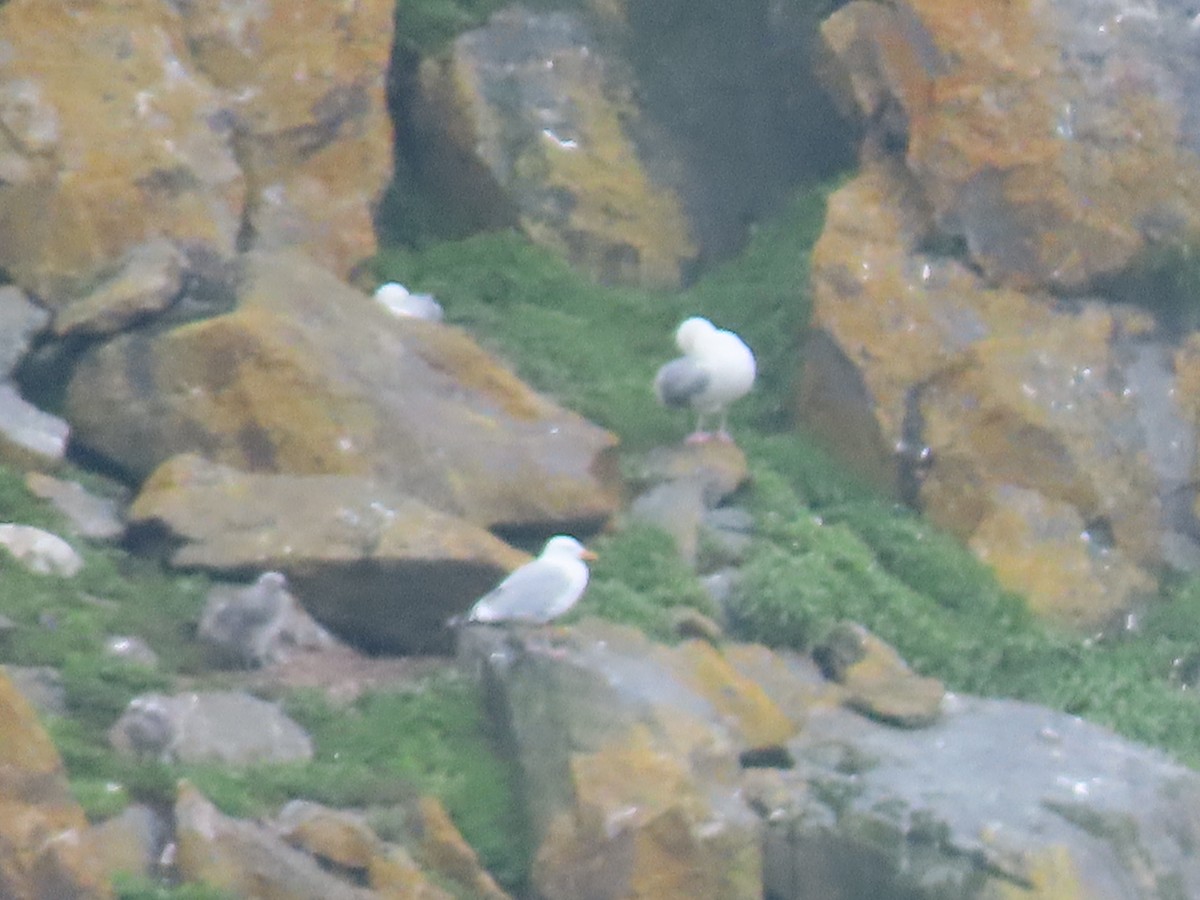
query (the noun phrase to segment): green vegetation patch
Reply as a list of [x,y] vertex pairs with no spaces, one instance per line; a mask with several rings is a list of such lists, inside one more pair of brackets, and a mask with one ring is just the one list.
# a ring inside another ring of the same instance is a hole
[[508,889],[519,889],[526,880],[532,852],[532,836],[517,794],[515,765],[501,759],[494,746],[480,699],[472,683],[450,672],[421,681],[413,689],[367,693],[350,708],[332,705],[317,692],[296,693],[286,704],[287,713],[312,734],[316,757],[304,765],[256,766],[242,771],[219,767],[184,767],[181,772],[227,814],[245,817],[273,814],[288,799],[301,797],[334,807],[385,807],[402,804],[421,794],[437,795],[486,868]]
[[655,640],[673,641],[670,610],[680,607],[690,607],[711,616],[715,613],[714,606],[693,572],[681,561],[673,540],[668,534],[650,525],[636,524],[602,537],[592,545],[600,558],[590,566],[592,574],[585,599],[571,616],[595,615],[637,627]]

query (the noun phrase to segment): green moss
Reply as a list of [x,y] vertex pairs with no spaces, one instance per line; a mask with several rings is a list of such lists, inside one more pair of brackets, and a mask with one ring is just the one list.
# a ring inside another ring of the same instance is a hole
[[713,604],[701,587],[695,575],[680,559],[672,537],[652,526],[639,524],[630,526],[600,539],[593,545],[600,558],[591,566],[592,574],[585,600],[575,609],[574,616],[595,615],[638,627],[655,639],[672,640],[669,610],[681,606],[691,607],[710,615],[714,613]]
[[469,329],[487,348],[509,362],[523,378],[567,406],[619,434],[626,448],[638,450],[675,440],[691,426],[684,414],[658,408],[650,388],[658,366],[678,354],[672,339],[675,328],[684,317],[701,313],[742,334],[757,354],[762,374],[756,391],[733,409],[732,428],[773,430],[787,420],[802,331],[811,309],[807,295],[807,248],[815,238],[823,215],[826,190],[802,191],[780,220],[758,231],[742,257],[720,268],[687,292],[679,294],[597,286],[571,270],[561,259],[512,232],[496,232],[418,250],[394,248],[382,251],[374,264],[378,281],[398,280],[412,290],[432,293],[443,303],[449,321]]
[[164,885],[144,877],[125,874],[119,874],[113,878],[114,893],[119,900],[236,900],[235,895],[220,889],[200,884],[192,883],[177,885]]
[[1154,245],[1117,277],[1100,286],[1102,292],[1113,299],[1138,305],[1152,312],[1166,328],[1180,334],[1185,334],[1200,327],[1200,249],[1191,242],[1171,240]]
[[[493,13],[510,4],[502,0],[397,0],[395,18],[397,43],[404,51],[425,55],[441,52],[460,33],[484,24]],[[524,6],[535,8],[567,8],[580,5],[574,0],[530,0]]]
[[186,767],[183,772],[201,791],[228,814],[248,817],[272,813],[289,798],[302,797],[336,807],[394,805],[426,792],[438,797],[483,863],[501,884],[512,890],[524,885],[530,862],[532,840],[515,786],[515,769],[497,755],[489,736],[480,702],[472,684],[450,674],[427,679],[411,690],[367,694],[348,710],[332,707],[316,693],[297,694],[288,704],[288,712],[312,734],[316,756],[309,765],[256,766],[242,771],[215,767]]

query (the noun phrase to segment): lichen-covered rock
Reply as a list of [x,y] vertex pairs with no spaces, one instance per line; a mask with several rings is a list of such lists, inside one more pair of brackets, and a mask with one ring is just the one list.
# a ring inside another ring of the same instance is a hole
[[838,624],[814,651],[814,656],[820,663],[826,675],[846,688],[846,705],[870,717],[904,727],[920,727],[932,724],[940,714],[945,692],[944,686],[936,679],[914,673],[894,649],[859,624],[846,622]]
[[1190,566],[1198,556],[1190,502],[1197,456],[1191,411],[1177,386],[1172,355],[1156,335],[1148,313],[1090,299],[1068,304],[990,284],[962,261],[924,250],[934,226],[915,179],[897,162],[875,162],[830,198],[825,231],[813,252],[814,336],[806,362],[802,414],[834,444],[839,453],[968,542],[1008,587],[1026,594],[1036,611],[1078,627],[1096,627],[1155,587],[1152,573],[1163,563]]
[[269,0],[232,9],[225,0],[195,0],[181,5],[182,25],[195,67],[223,92],[225,113],[236,123],[236,149],[248,192],[242,241],[258,249],[302,248],[306,254],[342,276],[375,251],[373,207],[392,174],[392,124],[386,110],[384,83],[391,51],[395,4],[387,0],[358,0],[350,4],[333,4],[317,0]]
[[788,900],[838,896],[952,897],[1113,900],[1194,896],[1200,888],[1200,868],[1190,850],[1200,827],[1195,811],[1200,785],[1196,774],[1159,754],[1076,717],[1016,701],[958,698],[940,721],[917,731],[895,729],[837,708],[815,708],[805,728],[788,745],[796,767],[777,772],[772,792],[762,795],[777,812],[766,819],[764,895]]
[[0,782],[0,895],[13,900],[105,900],[113,895],[104,872],[97,862],[87,834],[87,823],[80,805],[72,798],[58,753],[31,708],[7,677],[0,673],[0,770],[5,775]]
[[134,245],[114,264],[111,272],[106,272],[83,294],[59,310],[54,319],[54,333],[59,336],[74,335],[101,335],[114,333],[162,311],[176,300],[183,288],[185,272],[190,264],[181,250],[168,240],[158,238]]
[[899,146],[941,232],[964,238],[972,259],[990,279],[1015,287],[1079,291],[1125,269],[1155,241],[1193,242],[1200,233],[1200,134],[1190,100],[1200,83],[1200,68],[1195,65],[1193,9],[1183,2],[1133,8],[1119,0],[1074,0],[1054,6],[912,0],[887,5],[858,0],[833,13],[822,29],[835,60],[828,81],[868,125],[869,140],[879,147]]
[[[370,210],[391,173],[391,125],[386,114],[383,85],[391,43],[393,3],[376,0],[337,5],[315,0],[269,0],[235,9],[220,0],[167,4],[146,0],[117,4],[47,4],[34,0],[11,0],[0,11],[7,49],[0,63],[0,115],[4,136],[0,141],[0,265],[22,286],[57,308],[65,307],[130,249],[159,237],[188,251],[228,259],[246,245],[299,247],[343,274],[375,249]],[[89,314],[70,322],[103,321]]]
[[575,12],[531,12],[514,6],[495,14],[486,26],[460,35],[447,58],[426,60],[420,72],[421,100],[413,115],[441,164],[456,171],[443,173],[463,196],[493,197],[492,218],[511,216],[537,242],[557,250],[575,266],[602,281],[677,287],[696,252],[680,197],[655,181],[638,154],[639,111],[629,65],[594,35],[582,17]]
[[450,636],[444,625],[528,557],[476,525],[445,514],[367,478],[345,475],[271,475],[245,473],[186,454],[163,465],[147,482],[128,513],[134,532],[150,542],[159,531],[173,549],[169,559],[177,566],[237,574],[249,570],[277,570],[287,574],[289,587],[309,613],[347,640],[374,651],[412,652],[448,649]]
[[231,312],[156,333],[140,332],[121,336],[95,349],[80,362],[68,390],[66,409],[78,441],[142,478],[175,453],[199,452],[214,461],[257,473],[369,475],[388,488],[484,526],[562,530],[563,525],[597,527],[615,510],[617,498],[605,471],[615,437],[536,393],[455,327],[410,319],[396,320],[371,300],[299,254],[248,254],[244,257],[238,307]]
[[379,900],[373,891],[355,885],[323,869],[315,858],[293,847],[268,827],[254,822],[238,820],[223,814],[187,782],[179,786],[174,809],[177,851],[176,864],[181,880],[202,882],[240,897],[267,897],[294,900]]
[[539,895],[549,898],[698,897],[761,897],[761,868],[756,817],[742,799],[739,784],[741,758],[778,752],[797,728],[804,711],[792,708],[785,711],[721,651],[702,641],[688,641],[673,649],[652,643],[633,629],[587,620],[549,647],[536,633],[504,635],[496,628],[470,627],[460,637],[460,661],[483,678],[490,710],[513,740],[538,844],[533,879]]
[[233,254],[247,186],[232,149],[232,122],[222,111],[226,98],[194,67],[175,6],[143,0],[121,4],[47,4],[31,0],[16,0],[0,7],[0,26],[8,46],[0,65],[0,118],[5,136],[0,143],[0,224],[0,265],[24,288],[55,305],[99,270],[151,235],[203,245],[224,257]]

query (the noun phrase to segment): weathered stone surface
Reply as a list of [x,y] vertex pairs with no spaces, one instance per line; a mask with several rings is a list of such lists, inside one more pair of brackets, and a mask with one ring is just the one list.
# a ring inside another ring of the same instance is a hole
[[491,217],[512,216],[535,241],[560,251],[575,266],[602,281],[676,287],[696,252],[680,198],[657,183],[638,156],[639,111],[629,65],[598,40],[582,17],[573,12],[533,13],[514,6],[495,14],[486,26],[460,35],[447,58],[426,60],[420,74],[422,100],[413,114],[437,158],[456,171],[442,174],[463,196],[494,197]]
[[53,305],[97,271],[152,234],[205,245],[222,255],[233,254],[246,186],[231,145],[231,121],[221,113],[226,98],[198,73],[188,51],[176,8],[149,0],[120,4],[49,5],[31,0],[17,0],[0,8],[0,23],[8,48],[0,65],[0,115],[6,136],[0,146],[0,169],[4,174],[0,198],[0,264],[20,285]]
[[25,400],[13,385],[0,381],[0,457],[8,464],[19,468],[59,464],[64,457],[70,429],[67,421],[39,409]]
[[0,115],[6,137],[0,145],[0,233],[0,264],[21,285],[56,307],[64,306],[131,248],[156,237],[227,259],[246,244],[299,246],[342,274],[375,249],[370,210],[391,173],[391,126],[385,111],[383,83],[390,51],[393,5],[385,0],[369,0],[341,7],[314,0],[268,0],[235,12],[219,0],[171,4],[142,0],[119,4],[46,5],[35,0],[4,3],[0,23],[9,47],[0,66]]
[[216,763],[235,766],[266,763],[306,761],[312,757],[311,741],[306,732],[284,714],[277,705],[240,692],[230,691],[205,691],[174,695],[148,694],[134,698],[123,715],[110,729],[109,740],[118,751],[138,758],[189,763]]
[[830,80],[869,125],[874,143],[899,145],[942,233],[964,237],[971,257],[991,279],[1016,287],[1080,290],[1124,269],[1155,241],[1194,241],[1200,230],[1200,133],[1190,99],[1200,84],[1193,43],[1192,7],[1177,1],[1134,10],[1119,0],[1054,4],[960,4],[929,0],[907,0],[894,6],[854,1],[835,13],[823,28],[828,45],[841,62]]
[[96,862],[85,833],[87,825],[83,812],[70,794],[60,758],[34,712],[5,674],[0,673],[0,895],[13,900],[56,900],[61,897],[76,900],[102,900],[112,895],[104,874]]
[[61,513],[69,519],[76,532],[83,537],[106,540],[117,537],[125,528],[119,514],[120,504],[115,498],[91,493],[76,482],[59,479],[40,472],[27,472],[24,483],[31,493],[50,502]]
[[109,877],[121,873],[149,876],[154,871],[160,853],[168,838],[170,825],[164,814],[139,803],[127,807],[114,817],[92,826],[88,833],[99,864]]
[[11,375],[29,348],[31,341],[49,322],[50,313],[35,304],[16,286],[6,285],[0,288],[0,380],[7,380]]
[[83,560],[67,541],[46,530],[23,524],[3,523],[0,527],[0,544],[8,554],[31,572],[68,578],[76,575],[83,566]]
[[274,827],[287,841],[340,871],[348,871],[363,880],[384,899],[448,900],[456,894],[437,886],[426,872],[436,873],[441,883],[453,883],[468,896],[488,900],[504,900],[507,896],[481,867],[474,852],[465,842],[439,802],[431,797],[422,797],[405,810],[407,836],[403,838],[423,864],[424,871],[405,846],[382,841],[370,827],[362,813],[327,808],[307,801],[292,801],[284,807],[274,821]]
[[1026,594],[1039,613],[1077,627],[1095,627],[1154,587],[1151,574],[1164,560],[1189,567],[1197,557],[1192,499],[1196,448],[1191,416],[1173,373],[1173,357],[1155,336],[1149,315],[1126,307],[1084,300],[1069,304],[988,284],[963,262],[922,250],[933,224],[915,181],[897,162],[878,162],[830,198],[826,230],[813,252],[815,352],[808,355],[802,412],[816,428],[835,420],[860,423],[854,429],[823,429],[846,460],[858,460],[902,498],[922,506],[935,521],[962,536],[996,571],[1003,584]]
[[155,239],[132,246],[105,276],[85,294],[59,310],[54,319],[54,333],[59,336],[74,334],[93,335],[114,333],[167,308],[181,292],[188,263],[183,253],[171,241]]
[[301,476],[247,474],[191,456],[181,456],[163,465],[149,480],[128,512],[132,526],[164,530],[174,565],[234,573],[277,569],[287,575],[290,588],[308,612],[348,641],[376,651],[405,652],[447,648],[450,637],[443,624],[452,615],[463,610],[527,557],[476,525],[441,513],[366,478],[345,475]]
[[641,462],[636,477],[641,489],[629,508],[630,519],[648,522],[665,531],[673,537],[682,559],[690,565],[696,565],[701,535],[708,514],[748,479],[746,455],[733,443],[711,442],[707,443],[654,448]]
[[427,869],[456,885],[470,896],[485,900],[505,900],[508,896],[482,867],[476,853],[464,839],[440,801],[433,796],[423,796],[418,800],[416,830],[420,837],[417,851],[420,859]]
[[392,175],[392,126],[386,110],[384,83],[391,51],[395,5],[389,0],[359,0],[351,4],[332,4],[318,0],[270,0],[231,11],[225,0],[196,0],[181,5],[183,30],[196,68],[220,89],[226,101],[224,112],[236,122],[236,147],[247,185],[246,227],[241,239],[259,249],[298,247],[315,260],[341,275],[375,251],[373,206]]
[[944,686],[937,679],[920,676],[913,672],[894,649],[857,623],[840,623],[813,653],[826,675],[847,689],[846,704],[867,716],[904,727],[923,727],[931,724],[939,717],[945,693]]
[[764,894],[783,900],[841,896],[1035,898],[1081,897],[1090,900],[1138,900],[1164,896],[1194,897],[1200,887],[1200,867],[1191,851],[1200,825],[1195,812],[1200,783],[1196,773],[1078,718],[1020,702],[961,698],[936,725],[916,731],[899,731],[838,708],[814,709],[805,728],[789,744],[796,768],[778,772],[773,804],[778,811],[766,824]]
[[192,786],[185,782],[179,786],[175,806],[177,867],[182,880],[203,882],[239,897],[267,897],[294,900],[379,900],[375,892],[351,884],[324,870],[313,857],[292,847],[266,826],[225,816]]
[[533,874],[536,889],[544,898],[607,897],[761,897],[757,819],[743,801],[738,788],[741,755],[777,752],[799,725],[721,652],[702,641],[689,641],[675,648],[654,645],[633,629],[587,620],[548,647],[535,631],[524,636],[486,627],[465,628],[460,639],[460,661],[483,678],[491,712],[512,738],[539,846]]
[[617,496],[601,479],[615,437],[535,393],[457,329],[435,323],[395,319],[373,301],[297,254],[251,254],[245,256],[240,301],[235,311],[155,334],[133,333],[109,342],[83,358],[69,386],[66,409],[79,441],[142,478],[175,453],[195,452],[247,471],[371,476],[385,486],[482,525],[560,530],[567,525],[597,527],[615,510]]

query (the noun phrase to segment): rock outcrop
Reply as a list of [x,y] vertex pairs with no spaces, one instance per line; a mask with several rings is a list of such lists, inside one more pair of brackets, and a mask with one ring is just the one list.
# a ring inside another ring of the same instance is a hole
[[994,3],[972,8],[914,0],[896,6],[853,1],[822,26],[832,60],[826,81],[867,129],[862,173],[830,198],[826,228],[813,253],[814,316],[800,408],[846,459],[967,541],[1009,587],[1025,594],[1040,613],[1078,628],[1098,628],[1152,592],[1162,565],[1191,570],[1200,562],[1200,526],[1195,515],[1196,415],[1185,389],[1195,350],[1172,342],[1169,303],[1193,301],[1131,292],[1168,253],[1185,253],[1200,233],[1195,193],[1200,182],[1200,141],[1185,99],[1199,82],[1184,8],[1170,5],[1137,15],[1111,3],[1035,8]]
[[80,805],[72,798],[58,753],[32,709],[5,674],[0,676],[0,810],[0,895],[13,900],[57,900],[62,897],[83,900],[105,900],[113,895],[106,876],[94,857],[87,838],[87,823]]
[[915,680],[891,650],[857,630],[841,643],[855,647],[826,663],[846,684],[824,680],[813,660],[752,645],[687,642],[668,649],[626,629],[586,620],[567,632],[509,632],[479,626],[463,632],[459,660],[480,676],[493,715],[517,757],[539,844],[533,882],[541,897],[773,898],[791,900],[834,897],[981,898],[1081,898],[1105,900],[1192,896],[1200,889],[1200,868],[1191,849],[1200,837],[1195,808],[1200,776],[1160,754],[1072,716],[1022,702],[948,695],[918,720],[884,716],[864,705],[854,666],[900,665],[889,700],[911,693],[903,708],[926,702],[931,691]]
[[603,478],[615,437],[534,392],[455,327],[396,317],[301,255],[249,253],[243,257],[240,295],[234,311],[167,330],[132,332],[97,347],[80,362],[69,386],[66,411],[80,441],[141,480],[175,453],[199,452],[210,460],[250,472],[371,477],[390,489],[486,527],[558,530],[569,525],[595,529],[614,511],[617,498]]
[[393,5],[385,0],[368,0],[342,8],[319,2],[265,2],[236,14],[217,0],[167,5],[146,0],[116,5],[54,5],[20,0],[3,4],[0,21],[9,48],[0,64],[2,139],[0,143],[0,264],[21,287],[62,310],[133,248],[152,238],[166,238],[192,255],[230,259],[245,245],[299,247],[342,274],[375,249],[370,210],[391,173],[390,130],[382,90],[390,46]]
[[165,463],[149,480],[128,515],[138,542],[163,542],[174,565],[237,576],[266,569],[286,573],[290,588],[309,613],[347,640],[376,652],[410,653],[449,649],[450,634],[443,625],[450,616],[464,610],[527,557],[480,527],[445,514],[367,478],[349,475],[270,475],[246,473],[186,455]]

